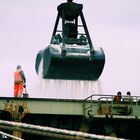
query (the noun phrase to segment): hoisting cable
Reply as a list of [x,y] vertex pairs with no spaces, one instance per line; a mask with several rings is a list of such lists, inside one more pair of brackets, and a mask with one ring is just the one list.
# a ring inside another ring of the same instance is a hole
[[91,140],[95,139],[104,140],[125,140],[123,139],[118,138],[107,136],[106,136],[91,134],[87,133],[78,131],[73,131],[69,130],[61,129],[50,127],[44,126],[34,125],[23,123],[8,121],[6,121],[0,120],[0,128],[5,129],[7,129],[21,132],[30,133],[38,135],[47,136],[58,138],[61,138],[75,140],[88,140],[86,139]]
[[10,138],[13,138],[15,140],[23,140],[23,139],[16,137],[7,133],[0,131],[0,134],[6,136]]

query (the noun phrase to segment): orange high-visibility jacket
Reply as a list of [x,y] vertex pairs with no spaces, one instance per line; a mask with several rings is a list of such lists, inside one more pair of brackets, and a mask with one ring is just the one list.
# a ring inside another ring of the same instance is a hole
[[23,79],[21,74],[19,70],[17,70],[16,72],[15,70],[14,77],[14,82],[15,84],[19,84],[23,82]]

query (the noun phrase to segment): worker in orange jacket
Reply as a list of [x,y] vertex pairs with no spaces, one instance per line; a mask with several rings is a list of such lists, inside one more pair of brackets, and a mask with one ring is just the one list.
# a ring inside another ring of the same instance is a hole
[[23,90],[25,86],[26,80],[25,74],[24,73],[20,65],[18,65],[16,71],[14,73],[14,97],[22,97]]

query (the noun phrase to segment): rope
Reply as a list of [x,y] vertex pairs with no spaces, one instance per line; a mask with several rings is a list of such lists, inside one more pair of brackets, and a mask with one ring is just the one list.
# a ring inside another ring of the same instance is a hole
[[19,123],[10,121],[6,121],[0,120],[0,128],[6,129],[10,129],[11,130],[23,132],[30,133],[38,135],[49,136],[51,137],[62,138],[74,140],[88,140],[86,139],[91,140],[95,139],[104,140],[123,140],[125,139],[114,138],[116,137],[104,136],[99,135],[84,133],[86,132],[80,132],[67,130],[55,128],[45,126],[44,128],[44,126],[34,125],[23,123]]
[[10,138],[14,138],[14,140],[24,140],[20,138],[14,136],[1,131],[0,130],[0,134],[4,135]]

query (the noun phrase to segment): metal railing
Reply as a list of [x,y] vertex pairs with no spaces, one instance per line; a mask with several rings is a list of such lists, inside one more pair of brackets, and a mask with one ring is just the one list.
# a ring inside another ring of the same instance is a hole
[[127,102],[122,99],[128,98],[128,96],[124,95],[122,95],[122,97],[121,102],[117,103],[113,101],[115,96],[117,95],[112,95],[98,94],[94,94],[90,96],[85,99],[83,103],[83,107],[84,115],[85,115],[87,110],[94,112],[92,111],[94,111],[94,105],[97,104],[98,104],[99,108],[101,105],[101,104],[110,105],[110,106],[113,112],[113,106],[117,106],[115,107],[122,105],[122,106],[125,105],[130,106],[132,109],[132,106],[138,106],[139,103],[140,105],[140,96],[129,96],[131,100],[129,101],[131,102]]

